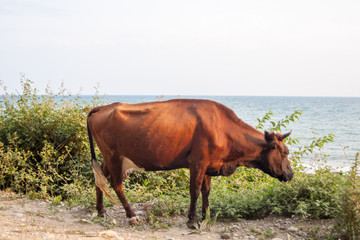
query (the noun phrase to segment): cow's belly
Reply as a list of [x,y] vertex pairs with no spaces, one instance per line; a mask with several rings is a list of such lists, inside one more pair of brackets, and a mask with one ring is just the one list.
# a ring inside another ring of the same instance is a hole
[[237,162],[233,161],[235,162],[229,162],[225,163],[221,162],[210,164],[206,171],[206,174],[210,176],[229,176],[235,172],[237,168]]

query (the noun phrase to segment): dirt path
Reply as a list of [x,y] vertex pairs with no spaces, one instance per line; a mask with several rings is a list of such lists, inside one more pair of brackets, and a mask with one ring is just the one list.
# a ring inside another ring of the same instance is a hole
[[[189,230],[185,224],[186,218],[182,216],[170,219],[170,217],[164,219],[172,224],[169,228],[154,229],[149,227],[143,220],[144,224],[140,226],[136,227],[129,226],[123,210],[117,206],[107,208],[107,212],[112,217],[105,222],[101,219],[95,217],[94,210],[90,210],[82,207],[70,208],[62,205],[52,206],[49,202],[38,200],[31,200],[25,197],[12,193],[0,191],[0,240],[5,239],[120,239],[163,239],[167,240],[178,239],[220,239],[229,237],[231,239],[287,239],[321,239],[324,234],[331,231],[332,222],[328,220],[302,220],[296,217],[290,218],[275,216],[270,216],[264,219],[258,220],[244,220],[236,222],[218,222],[209,230],[201,232]],[[145,215],[144,204],[133,204],[139,215]],[[145,216],[139,216],[143,219]]]

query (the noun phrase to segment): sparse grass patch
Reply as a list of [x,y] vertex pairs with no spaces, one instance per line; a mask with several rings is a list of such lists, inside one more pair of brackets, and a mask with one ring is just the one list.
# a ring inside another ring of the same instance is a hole
[[266,231],[261,234],[266,238],[271,238],[277,235],[276,234],[276,233],[271,230],[272,229],[267,229]]
[[80,234],[78,235],[82,234],[85,234],[85,231],[83,230],[77,229],[73,229],[75,230],[65,230],[64,233],[67,234],[73,235],[78,234],[76,235]]
[[10,208],[11,207],[1,206],[0,207],[0,212],[2,210],[6,210]]
[[37,211],[25,211],[25,214],[29,216],[37,216],[43,218],[45,217],[45,214],[39,211],[39,210]]
[[359,171],[360,163],[360,153],[357,153],[355,157],[354,163],[350,171],[346,177],[347,178],[341,190],[342,194],[339,199],[339,204],[341,209],[338,213],[336,218],[337,226],[337,231],[346,239],[350,239],[354,240],[356,239],[360,239],[360,180],[359,176],[360,170]]
[[252,233],[257,234],[261,234],[261,231],[258,229],[252,226],[251,226],[247,229]]

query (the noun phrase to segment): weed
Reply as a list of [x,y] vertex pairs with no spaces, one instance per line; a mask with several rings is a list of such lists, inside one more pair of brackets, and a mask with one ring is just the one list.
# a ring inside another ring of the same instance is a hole
[[267,229],[266,231],[261,234],[266,238],[271,238],[277,235],[276,234],[276,233],[271,230],[272,229]]
[[59,213],[59,209],[52,205],[50,205],[48,209],[53,213],[51,214],[55,214]]
[[261,235],[261,231],[258,229],[252,226],[250,226],[248,230],[252,233],[256,234]]
[[1,206],[0,206],[0,211],[3,210],[7,210],[11,207]]
[[205,219],[201,222],[199,230],[200,232],[209,231],[210,231],[211,227],[216,223],[218,216],[220,213],[221,212],[217,212],[213,219],[211,219],[210,210],[209,206],[206,210],[206,214]]
[[115,219],[113,219],[106,217],[98,217],[97,214],[93,214],[91,218],[89,219],[82,219],[81,222],[86,223],[94,224],[95,223],[99,224],[108,229],[115,227],[117,223]]
[[31,216],[37,216],[43,218],[46,216],[41,212],[39,210],[35,212],[33,211],[25,211],[25,214]]
[[55,196],[50,198],[51,202],[51,205],[54,206],[59,205],[60,204],[62,200],[62,196],[60,194],[59,196]]
[[357,153],[355,157],[354,163],[347,177],[347,181],[345,183],[343,193],[339,200],[341,208],[336,219],[337,221],[337,231],[347,239],[351,239],[355,240],[360,238],[360,181],[359,177],[360,153]]

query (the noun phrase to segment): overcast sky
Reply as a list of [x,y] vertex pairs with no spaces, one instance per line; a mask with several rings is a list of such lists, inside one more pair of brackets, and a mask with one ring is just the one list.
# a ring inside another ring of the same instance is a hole
[[0,0],[0,78],[11,92],[20,89],[20,73],[24,73],[41,90],[49,83],[56,90],[62,81],[72,93],[93,94],[98,82],[102,94],[204,95],[339,96],[360,96],[360,1],[303,0],[299,1],[280,0],[248,1],[214,1],[210,0],[198,1],[150,1],[104,1],[74,0],[49,1],[43,0],[21,1],[17,0]]

